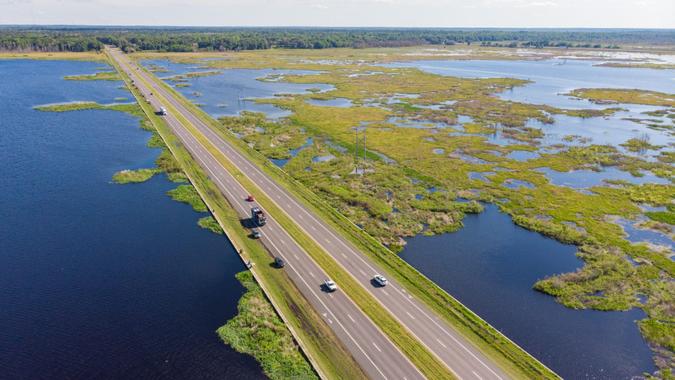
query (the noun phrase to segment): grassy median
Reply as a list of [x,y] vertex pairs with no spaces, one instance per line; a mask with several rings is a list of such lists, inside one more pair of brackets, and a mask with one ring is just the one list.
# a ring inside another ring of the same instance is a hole
[[[450,379],[455,377],[448,367],[434,355],[384,308],[378,301],[308,235],[298,227],[293,220],[280,209],[251,181],[233,165],[222,153],[169,103],[165,102],[166,106],[183,125],[247,191],[256,196],[258,203],[264,207],[294,239],[300,246],[304,248],[323,270],[331,274],[332,278],[339,283],[344,291],[356,304],[398,347],[409,359],[428,379]],[[162,94],[155,94],[162,99]]]
[[153,109],[144,100],[137,90],[131,86],[129,79],[113,59],[108,60],[115,67],[129,87],[150,120],[204,201],[209,207],[235,248],[243,251],[243,257],[256,264],[251,270],[266,295],[297,340],[313,366],[322,377],[340,379],[365,379],[366,375],[351,355],[342,345],[330,328],[304,297],[284,271],[277,270],[268,264],[273,260],[261,244],[248,238],[248,232],[241,226],[239,217],[221,193],[187,151],[161,118],[156,116]]
[[[249,147],[242,141],[220,127],[219,123],[202,110],[190,102],[159,79],[154,79],[175,95],[185,107],[192,111],[223,138],[238,148],[240,152],[252,160],[276,181],[300,199],[321,217],[379,265],[386,270],[390,277],[394,278],[412,294],[425,303],[497,363],[512,376],[518,378],[559,378],[557,375],[478,316],[434,283],[359,228],[315,194],[274,165],[265,157]],[[302,237],[299,242],[305,247]],[[346,286],[335,276],[341,285]]]

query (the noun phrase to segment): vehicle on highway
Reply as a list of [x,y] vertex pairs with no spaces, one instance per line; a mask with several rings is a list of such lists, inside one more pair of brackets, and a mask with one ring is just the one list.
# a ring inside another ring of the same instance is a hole
[[255,239],[259,239],[261,236],[261,234],[259,230],[254,228],[254,229],[251,230],[251,237]]
[[280,256],[276,256],[274,262],[275,266],[278,268],[283,268],[285,265],[285,261]]
[[251,210],[251,218],[255,225],[260,226],[264,226],[266,223],[266,217],[263,211],[258,207],[253,207]]
[[255,197],[254,199],[253,195],[248,195],[246,199],[247,202],[251,202],[255,201]]
[[162,107],[160,107],[159,112],[158,110],[157,114],[163,116],[167,115],[167,111],[166,108]]
[[337,286],[334,281],[328,279],[324,281],[324,288],[329,292],[333,292],[337,290]]
[[382,286],[382,287],[387,285],[388,283],[388,281],[384,276],[377,274],[373,277],[373,280],[377,285]]

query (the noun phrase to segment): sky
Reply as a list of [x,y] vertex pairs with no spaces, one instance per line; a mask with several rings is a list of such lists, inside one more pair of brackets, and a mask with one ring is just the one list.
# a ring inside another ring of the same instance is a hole
[[675,0],[407,0],[173,0],[0,0],[0,24],[150,25],[199,26],[307,26],[440,27],[582,27],[605,28],[675,28]]

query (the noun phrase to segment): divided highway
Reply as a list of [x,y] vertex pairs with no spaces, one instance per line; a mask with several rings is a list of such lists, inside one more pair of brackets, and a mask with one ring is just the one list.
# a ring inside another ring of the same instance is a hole
[[[369,292],[405,327],[460,379],[508,379],[508,375],[495,363],[433,312],[430,308],[417,300],[395,281],[390,280],[386,287],[378,288],[372,286],[371,281],[375,274],[387,274],[381,268],[293,196],[203,122],[168,91],[119,51],[111,49],[111,53],[155,108],[162,105],[151,93],[161,94],[174,108],[227,157],[229,161],[248,177],[309,236],[330,255]],[[356,306],[342,291],[327,294],[320,291],[319,284],[328,277],[273,219],[261,230],[263,243],[270,251],[286,259],[289,274],[306,297],[323,315],[336,333],[372,378],[421,378],[421,374],[397,348]],[[240,214],[247,216],[251,207],[244,202],[247,192],[186,129],[170,112],[165,118],[173,130],[221,189]],[[143,76],[150,89],[138,78]]]
[[[360,309],[342,292],[327,293],[321,290],[321,283],[329,277],[274,219],[268,215],[268,221],[264,228],[260,228],[262,244],[274,255],[283,257],[286,262],[285,269],[289,276],[306,298],[321,315],[370,378],[377,379],[423,379],[424,377],[408,359]],[[245,200],[248,193],[239,183],[193,135],[189,133],[179,120],[169,112],[164,118],[172,130],[222,192],[243,220],[250,216],[251,204]],[[137,70],[134,63],[118,50],[111,49],[110,53],[136,85],[141,92],[155,109],[159,109],[162,105],[152,91],[159,92],[159,88],[148,88],[139,77],[144,71]]]

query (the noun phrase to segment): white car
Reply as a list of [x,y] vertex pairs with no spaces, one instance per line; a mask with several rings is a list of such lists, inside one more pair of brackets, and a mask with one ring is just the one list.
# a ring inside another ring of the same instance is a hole
[[380,286],[385,286],[388,284],[388,280],[383,276],[378,274],[374,276],[373,281]]
[[324,286],[328,292],[332,292],[336,290],[337,290],[337,286],[334,281],[330,280],[325,280],[324,285]]

